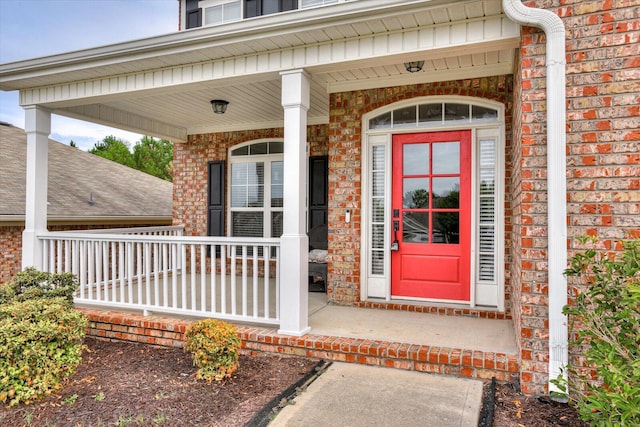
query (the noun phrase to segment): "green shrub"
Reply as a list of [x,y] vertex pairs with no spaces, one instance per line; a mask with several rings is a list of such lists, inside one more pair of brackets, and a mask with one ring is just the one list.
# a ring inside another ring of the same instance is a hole
[[0,305],[0,402],[15,405],[22,402],[30,402],[55,390],[63,379],[70,375],[80,362],[87,320],[84,315],[70,307],[66,298],[39,298],[22,301],[16,300]]
[[582,238],[582,243],[592,242],[590,248],[570,259],[570,266],[565,272],[567,276],[579,278],[587,288],[576,297],[575,302],[565,307],[564,312],[570,316],[573,335],[572,343],[583,349],[587,363],[596,369],[599,381],[595,382],[574,367],[570,371],[570,382],[578,398],[576,402],[581,418],[593,425],[608,426],[640,426],[640,240],[623,242],[623,251],[619,260],[612,259],[605,254],[600,254],[593,248],[594,238]]
[[237,370],[241,342],[235,326],[215,319],[203,319],[192,324],[185,330],[185,351],[192,353],[194,365],[198,367],[197,377],[211,382],[214,380],[219,381],[230,376]]
[[0,285],[0,304],[6,303],[12,300],[24,301],[29,299],[38,298],[55,298],[62,297],[66,299],[70,305],[73,303],[73,296],[78,286],[78,282],[75,276],[71,273],[46,273],[30,267],[22,271],[17,273],[10,282]]

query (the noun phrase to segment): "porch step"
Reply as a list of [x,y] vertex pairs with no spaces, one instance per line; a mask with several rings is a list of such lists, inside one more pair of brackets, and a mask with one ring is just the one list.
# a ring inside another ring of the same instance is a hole
[[[239,326],[238,331],[242,341],[243,350],[249,352],[269,352],[386,367],[479,379],[489,379],[493,377],[501,381],[512,381],[517,379],[519,368],[516,353],[447,346],[410,343],[390,340],[313,334],[297,337],[281,335],[274,329],[246,326]],[[184,330],[192,322],[188,320],[90,309],[79,309],[90,319],[87,335],[101,339],[140,342],[153,345],[176,347],[183,347]]]

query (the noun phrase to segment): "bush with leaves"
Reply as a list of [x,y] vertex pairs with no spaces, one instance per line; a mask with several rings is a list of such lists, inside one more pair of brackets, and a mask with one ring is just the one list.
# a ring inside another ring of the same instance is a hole
[[77,278],[71,273],[50,273],[39,271],[32,267],[29,267],[15,275],[11,281],[0,285],[0,304],[6,303],[12,300],[23,301],[36,298],[56,298],[61,297],[67,300],[71,305],[73,302],[73,296],[78,286]]
[[236,327],[225,322],[213,319],[203,319],[192,324],[185,330],[185,350],[192,354],[194,365],[198,367],[197,378],[212,382],[213,380],[220,381],[225,378],[229,378],[237,370],[241,342]]
[[80,363],[87,318],[78,311],[73,309],[65,298],[38,298],[21,301],[16,300],[0,305],[0,402],[15,405],[22,402],[30,402],[55,390],[63,379],[70,375]]
[[[597,383],[574,367],[570,368],[570,383],[578,398],[576,402],[581,418],[593,425],[604,426],[640,426],[640,240],[623,241],[623,251],[617,260],[596,251],[594,238],[582,238],[581,242],[589,248],[571,258],[570,265],[565,274],[579,279],[585,287],[572,304],[565,307],[564,313],[571,316],[572,344],[584,349],[584,356],[588,364],[596,370],[598,377]],[[559,379],[556,383],[562,388],[567,384]]]

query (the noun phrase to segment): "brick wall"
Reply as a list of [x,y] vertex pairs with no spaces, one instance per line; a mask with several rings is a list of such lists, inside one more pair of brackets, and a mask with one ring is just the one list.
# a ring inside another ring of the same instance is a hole
[[[600,237],[602,249],[619,249],[618,239],[640,232],[640,109],[640,11],[637,0],[580,1],[538,0],[526,2],[528,6],[546,8],[559,15],[563,19],[567,33],[567,187],[569,247],[570,255],[578,249],[573,237],[589,234]],[[544,393],[546,389],[548,364],[546,183],[545,92],[545,36],[540,30],[524,27],[522,31],[521,60],[516,72],[515,99],[521,99],[521,110],[517,110],[514,121],[515,136],[512,154],[517,173],[510,178],[513,188],[513,260],[510,276],[520,278],[521,283],[514,285],[514,320],[519,336],[522,387],[526,393]],[[571,363],[582,364],[581,356],[573,350]],[[570,287],[570,296],[577,291]]]
[[[339,304],[350,305],[356,304],[360,299],[360,254],[361,212],[360,208],[361,186],[361,123],[363,115],[373,110],[398,101],[420,96],[451,95],[471,96],[502,102],[506,108],[506,137],[508,146],[510,140],[512,99],[512,76],[497,76],[485,78],[365,90],[332,94],[330,98],[329,149],[329,252],[331,260],[328,273],[328,292],[332,301]],[[351,209],[351,222],[347,224],[344,219],[346,209]],[[510,291],[507,283],[506,290],[507,306],[509,303]],[[507,242],[510,228],[507,217]],[[507,162],[507,177],[509,174],[509,162]],[[511,209],[508,201],[505,209]],[[508,187],[505,194],[509,194]]]
[[[0,283],[5,283],[11,280],[15,273],[21,270],[22,256],[22,252],[21,248],[22,242],[22,234],[24,226],[0,226]],[[98,225],[49,225],[49,231],[59,231],[112,228],[141,227],[150,226],[171,225],[168,220],[165,224],[120,224]]]

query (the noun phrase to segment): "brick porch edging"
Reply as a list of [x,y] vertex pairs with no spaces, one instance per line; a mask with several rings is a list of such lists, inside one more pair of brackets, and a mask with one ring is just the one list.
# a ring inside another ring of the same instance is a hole
[[[355,363],[479,379],[489,379],[493,377],[500,381],[513,381],[518,379],[519,367],[516,355],[473,350],[354,338],[339,337],[309,334],[301,337],[279,335],[272,329],[242,326],[238,326],[238,332],[242,341],[242,349],[246,352],[270,352],[344,362]],[[88,309],[78,309],[90,319],[86,335],[100,339],[137,342],[168,347],[183,347],[185,330],[193,321],[163,317]]]

